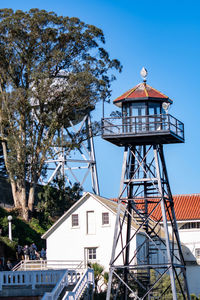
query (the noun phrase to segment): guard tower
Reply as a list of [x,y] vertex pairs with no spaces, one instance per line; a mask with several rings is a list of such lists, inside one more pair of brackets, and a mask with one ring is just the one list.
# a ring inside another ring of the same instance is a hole
[[168,113],[168,109],[173,100],[150,86],[146,82],[147,71],[143,68],[141,72],[144,81],[114,100],[114,104],[121,108],[121,117],[113,118],[102,118],[102,138],[118,146],[125,146],[124,155],[116,220],[110,265],[109,282],[106,300],[115,299],[165,299],[165,295],[169,295],[167,299],[190,299],[187,282],[185,264],[177,227],[172,195],[169,182],[163,150],[163,144],[184,143],[184,124]]

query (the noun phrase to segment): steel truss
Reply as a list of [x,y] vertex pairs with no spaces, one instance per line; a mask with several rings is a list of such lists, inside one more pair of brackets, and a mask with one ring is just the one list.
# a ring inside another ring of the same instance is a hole
[[[172,195],[170,188],[164,156],[163,151],[163,145],[142,146],[130,146],[125,148],[117,212],[112,252],[110,266],[107,300],[114,299],[165,299],[164,295],[171,293],[171,299],[190,299],[186,277],[186,269],[180,241],[177,226]],[[171,232],[169,232],[168,224],[170,224]],[[165,280],[165,288],[162,282]],[[166,285],[168,279],[168,285]]]
[[[40,177],[40,181],[44,184],[50,183],[59,173],[65,178],[66,184],[71,186],[75,183],[79,183],[84,190],[84,184],[89,174],[91,175],[91,184],[93,193],[99,195],[99,186],[96,163],[95,152],[94,147],[93,134],[91,124],[91,119],[90,114],[86,114],[78,125],[73,123],[73,121],[69,121],[69,128],[66,129],[62,128],[60,135],[60,145],[51,148],[50,152],[49,157],[45,162],[47,166],[47,176],[44,178]],[[65,147],[66,141],[65,137],[67,134],[67,143],[72,144],[76,142],[76,137],[78,137],[81,132],[84,132],[85,139],[79,143],[79,147],[74,149],[69,147]]]

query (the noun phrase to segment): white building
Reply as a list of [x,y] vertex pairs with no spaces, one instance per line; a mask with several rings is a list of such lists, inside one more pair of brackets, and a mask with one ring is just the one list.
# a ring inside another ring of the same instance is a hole
[[[46,239],[47,253],[47,260],[82,260],[86,264],[89,262],[97,262],[102,265],[108,270],[113,240],[113,236],[116,217],[117,203],[111,200],[89,193],[85,193],[82,198],[78,201],[41,237]],[[136,240],[132,240],[132,249],[135,249]],[[134,230],[133,226],[132,230]]]
[[[86,264],[89,262],[97,262],[105,267],[105,270],[108,270],[110,261],[113,241],[114,228],[116,219],[117,206],[117,202],[89,193],[85,193],[82,198],[73,205],[42,237],[46,239],[47,255],[47,260],[65,260],[70,261],[81,260]],[[200,281],[199,277],[200,271],[200,266],[197,264],[200,263],[200,194],[195,195],[183,195],[174,197],[175,210],[178,224],[181,242],[187,247],[183,247],[184,256],[187,264],[187,269],[190,293],[200,294]],[[136,244],[141,244],[145,238],[141,231],[135,237],[132,241],[131,248],[133,252],[136,248]],[[140,252],[136,259],[143,260],[143,251]],[[159,252],[155,259],[162,263],[162,258]],[[164,233],[162,227],[159,230],[160,237],[164,238]],[[137,225],[132,222],[132,229],[134,232],[137,228]]]
[[187,275],[190,293],[194,293],[195,295],[199,296],[200,292],[200,194],[191,194],[187,195],[179,195],[173,196],[175,212],[178,226],[181,243],[187,246],[183,248],[184,257],[186,262],[187,270]]

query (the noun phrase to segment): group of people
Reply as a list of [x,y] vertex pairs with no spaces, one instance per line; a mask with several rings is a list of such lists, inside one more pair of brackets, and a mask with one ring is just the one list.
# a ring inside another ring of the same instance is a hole
[[44,248],[41,249],[41,251],[38,251],[37,246],[33,242],[30,246],[26,245],[23,248],[21,245],[17,245],[16,251],[16,255],[17,261],[24,260],[45,260],[46,258],[46,252]]

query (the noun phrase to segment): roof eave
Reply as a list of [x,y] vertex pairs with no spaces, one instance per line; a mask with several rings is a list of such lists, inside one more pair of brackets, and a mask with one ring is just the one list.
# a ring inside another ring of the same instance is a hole
[[157,101],[166,102],[171,104],[174,102],[169,98],[165,98],[159,97],[161,98],[155,97],[139,97],[135,98],[123,98],[118,100],[114,100],[113,103],[114,104],[120,107],[122,106],[120,105],[124,102],[142,101]]
[[68,214],[69,216],[72,210],[73,212],[73,209],[77,206],[87,197],[91,195],[91,193],[89,192],[87,192],[68,210],[50,227],[41,237],[43,239],[45,239],[49,237],[56,229],[68,216]]

